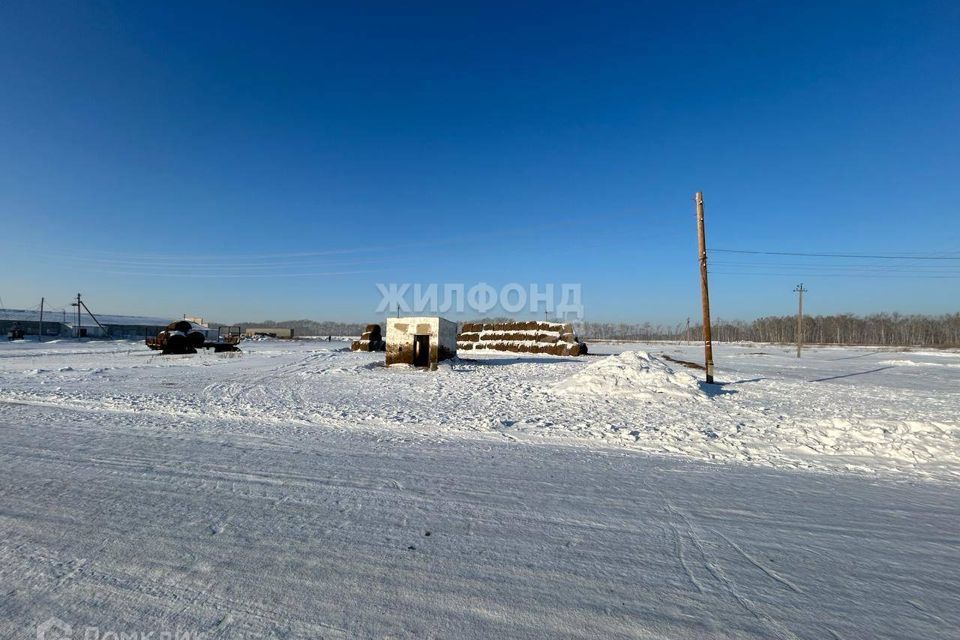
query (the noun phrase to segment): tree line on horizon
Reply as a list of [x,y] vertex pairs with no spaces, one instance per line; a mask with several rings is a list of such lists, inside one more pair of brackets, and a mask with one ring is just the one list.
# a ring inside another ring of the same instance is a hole
[[[817,344],[896,346],[934,346],[941,347],[960,346],[960,313],[937,315],[902,315],[895,312],[865,315],[845,314],[803,316],[801,332],[804,343]],[[750,321],[716,319],[711,322],[712,340],[719,342],[750,342],[795,343],[797,339],[797,315],[783,316],[766,316]],[[668,326],[660,324],[591,323],[583,323],[581,331],[583,339],[650,340],[701,340],[703,323],[691,324],[688,331],[685,323]]]
[[[960,313],[936,315],[911,314],[906,316],[895,312],[865,315],[843,314],[804,316],[802,330],[804,343],[815,344],[902,346],[960,346]],[[583,340],[700,340],[702,335],[701,324],[677,324],[573,322],[576,332]],[[711,323],[712,337],[717,342],[753,342],[796,343],[797,323],[795,315],[783,316],[766,316],[750,321],[717,319]],[[367,324],[305,320],[246,322],[239,325],[292,328],[296,336],[359,336]],[[516,319],[499,317],[478,319],[472,322],[508,322]]]

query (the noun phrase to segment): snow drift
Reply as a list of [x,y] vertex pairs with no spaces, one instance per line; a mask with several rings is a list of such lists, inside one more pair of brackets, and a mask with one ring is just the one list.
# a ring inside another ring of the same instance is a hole
[[662,395],[685,397],[705,397],[696,378],[686,372],[676,371],[662,360],[643,351],[628,351],[621,354],[606,357],[553,386],[556,392],[571,394],[590,394],[647,397]]

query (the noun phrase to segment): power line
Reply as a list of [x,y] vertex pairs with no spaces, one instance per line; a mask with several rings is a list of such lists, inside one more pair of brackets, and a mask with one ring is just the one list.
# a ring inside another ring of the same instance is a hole
[[851,272],[896,273],[938,274],[960,274],[960,265],[920,265],[899,263],[889,264],[861,264],[813,263],[803,264],[793,263],[747,262],[718,260],[711,264],[722,267],[755,268],[762,270],[788,270],[792,272],[822,271]]
[[882,255],[860,254],[831,253],[809,252],[790,252],[747,250],[721,249],[712,249],[712,252],[716,252],[757,255],[790,256],[847,258],[909,260],[960,260],[960,256],[936,256],[926,255],[922,256],[912,255]]
[[761,266],[816,268],[867,268],[896,269],[911,268],[927,270],[960,270],[960,265],[952,264],[915,264],[907,263],[871,261],[858,262],[840,261],[831,261],[827,262],[795,260],[787,261],[782,261],[778,259],[746,258],[741,258],[734,256],[725,256],[710,263],[743,266]]
[[[844,273],[828,272],[824,273],[810,272],[804,272],[804,275],[815,277],[863,278],[894,279],[960,279],[960,274],[954,275],[899,275],[895,273],[887,274],[857,273]],[[738,275],[772,277],[785,277],[789,278],[796,275],[796,271],[785,271],[776,273],[751,271],[711,271],[710,275]]]
[[[127,264],[131,262],[161,266],[182,264],[217,266],[225,261],[232,264],[240,260],[260,261],[265,260],[305,260],[320,257],[334,257],[346,254],[371,253],[385,253],[384,259],[393,259],[399,246],[382,244],[345,247],[316,251],[306,251],[242,254],[221,253],[217,254],[159,254],[101,251],[75,255],[45,252],[43,248],[39,248],[33,253],[47,257],[107,263]],[[453,250],[459,250],[458,244],[480,240],[526,235],[543,236],[544,226],[538,223],[518,226],[509,230],[495,230],[441,239],[406,243],[400,248],[425,249],[448,246]],[[552,220],[551,228],[557,229],[568,223],[577,223],[581,221],[580,216],[564,216]],[[607,221],[619,218],[632,219],[629,212],[604,217]]]
[[[282,277],[286,278],[301,277],[327,277],[389,272],[394,270],[388,267],[377,269],[338,271],[318,272],[284,273],[275,274],[271,273],[227,274],[193,273],[174,273],[178,278],[256,278],[277,278]],[[95,270],[86,270],[92,273],[109,273],[124,276],[151,277],[168,277],[172,274],[160,272],[139,272],[107,270]]]

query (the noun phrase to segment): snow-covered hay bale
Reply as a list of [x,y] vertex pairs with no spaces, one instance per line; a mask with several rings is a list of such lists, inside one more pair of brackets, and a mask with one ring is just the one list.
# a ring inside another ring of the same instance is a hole
[[169,331],[163,332],[166,334],[162,351],[163,354],[187,354],[196,353],[195,348],[191,345],[187,335],[179,331]]
[[603,358],[555,385],[555,391],[567,394],[585,394],[648,397],[664,395],[688,398],[695,397],[705,397],[697,379],[684,371],[676,371],[662,360],[643,351],[630,351]]
[[586,355],[588,346],[577,338],[570,324],[539,321],[520,322],[490,323],[464,323],[457,338],[458,349],[473,350],[493,350],[520,353],[549,354],[563,356],[571,356]]
[[171,322],[167,325],[166,330],[172,332],[176,331],[184,334],[188,334],[193,328],[193,326],[189,321],[183,320],[179,320]]
[[364,351],[368,352],[385,350],[386,344],[382,335],[382,330],[379,324],[368,324],[365,329],[359,340],[352,343],[350,348],[354,351]]

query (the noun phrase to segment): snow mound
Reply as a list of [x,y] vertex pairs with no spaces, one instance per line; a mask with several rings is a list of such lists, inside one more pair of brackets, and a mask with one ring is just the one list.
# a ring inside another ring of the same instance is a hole
[[877,363],[881,365],[908,367],[937,367],[960,368],[960,364],[954,363],[930,362],[925,362],[906,359],[895,359],[891,360],[882,360]]
[[676,371],[662,360],[643,351],[628,351],[621,354],[606,357],[553,386],[556,392],[566,394],[586,394],[649,397],[660,395],[678,396],[686,398],[697,397],[705,397],[696,378],[686,372]]

